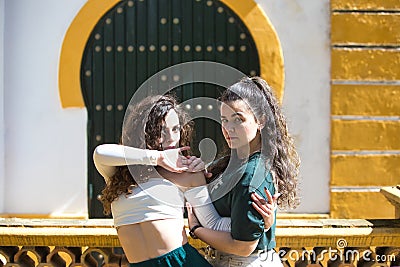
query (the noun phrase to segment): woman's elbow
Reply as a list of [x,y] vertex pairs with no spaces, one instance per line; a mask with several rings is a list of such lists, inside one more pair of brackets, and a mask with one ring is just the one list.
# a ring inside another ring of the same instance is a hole
[[100,147],[96,147],[93,152],[93,155],[92,156],[95,164],[100,162],[101,154],[101,149]]
[[94,150],[93,155],[100,155],[104,154],[107,150],[107,147],[110,145],[102,144],[97,146],[96,147]]
[[250,242],[238,241],[240,242],[240,246],[238,246],[235,254],[239,256],[247,257],[253,253],[257,246],[258,242],[258,240],[255,242]]
[[236,256],[246,257],[250,256],[252,253],[252,251],[248,250],[240,250],[242,251],[238,251],[235,253],[234,254],[238,255]]
[[251,255],[253,253],[254,249],[247,249],[243,251],[241,251],[241,253],[237,256],[247,257]]
[[111,153],[110,148],[110,145],[106,144],[101,144],[96,147],[93,152],[93,159],[98,162],[101,163],[105,156],[112,154]]

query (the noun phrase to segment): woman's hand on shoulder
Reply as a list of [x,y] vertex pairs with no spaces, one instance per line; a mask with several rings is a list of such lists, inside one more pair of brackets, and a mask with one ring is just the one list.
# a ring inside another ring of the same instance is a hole
[[199,172],[205,170],[205,164],[201,158],[197,158],[196,156],[187,156],[186,158],[182,160],[182,162],[183,166],[187,167],[187,171],[190,172]]
[[197,158],[196,156],[187,156],[186,158],[182,160],[182,162],[183,166],[187,167],[187,172],[204,172],[204,176],[207,178],[211,178],[212,174],[210,173],[208,173],[206,166],[204,162],[201,158]]
[[281,194],[277,193],[273,197],[267,188],[264,188],[267,198],[267,200],[255,192],[251,194],[251,199],[253,200],[252,205],[256,210],[263,218],[265,224],[264,225],[264,231],[268,231],[270,227],[274,224],[275,218],[275,211],[277,207],[277,200],[280,195]]

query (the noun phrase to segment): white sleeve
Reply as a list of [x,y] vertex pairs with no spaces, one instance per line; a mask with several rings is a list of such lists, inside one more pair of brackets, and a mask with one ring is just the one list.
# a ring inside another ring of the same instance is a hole
[[199,221],[202,226],[208,228],[219,231],[231,232],[231,218],[227,217],[221,217],[216,210],[212,202],[206,185],[190,189],[184,192],[184,195],[186,199],[192,206],[195,214]]
[[103,144],[96,147],[93,154],[93,158],[95,166],[99,173],[103,176],[106,181],[114,174],[116,170],[115,166],[133,165],[137,164],[144,165],[157,165],[157,160],[159,156],[159,151],[153,150],[148,150],[136,148],[115,144]]

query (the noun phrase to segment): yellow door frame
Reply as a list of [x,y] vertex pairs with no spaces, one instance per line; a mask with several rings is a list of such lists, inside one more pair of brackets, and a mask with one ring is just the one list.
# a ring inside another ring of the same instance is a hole
[[[59,65],[59,92],[61,104],[63,108],[72,107],[77,107],[81,108],[85,107],[81,91],[80,76],[80,69],[85,47],[91,33],[94,28],[103,15],[121,0],[89,0],[81,9],[72,22],[66,33],[62,46]],[[260,65],[260,76],[267,80],[274,89],[279,99],[282,100],[284,88],[284,66],[283,55],[279,39],[275,30],[268,18],[259,5],[252,0],[219,0],[234,11],[240,18],[247,27],[254,41],[259,55]]]

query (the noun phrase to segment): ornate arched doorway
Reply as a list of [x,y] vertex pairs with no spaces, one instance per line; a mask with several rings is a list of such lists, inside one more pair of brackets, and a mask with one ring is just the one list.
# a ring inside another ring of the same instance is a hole
[[[94,168],[91,156],[94,148],[101,143],[115,143],[119,140],[125,108],[134,92],[148,77],[169,66],[183,62],[205,60],[223,63],[234,67],[248,75],[262,75],[259,50],[265,52],[265,47],[257,47],[252,33],[240,16],[222,1],[202,0],[168,0],[162,1],[140,0],[131,0],[127,1],[116,1],[94,24],[83,50],[80,68],[80,81],[81,91],[88,114],[88,173],[89,217],[103,217],[101,203],[96,199],[103,186],[103,180]],[[218,88],[205,84],[193,84],[183,88],[176,88],[175,92],[181,101],[200,96],[216,97],[220,94]],[[218,141],[222,139],[218,130],[209,130],[220,128],[215,122],[199,119],[196,123],[197,142],[206,136]],[[283,64],[274,69],[282,69],[280,78],[283,78]],[[60,93],[62,89],[61,65],[60,67]],[[165,77],[166,82],[175,77]]]

